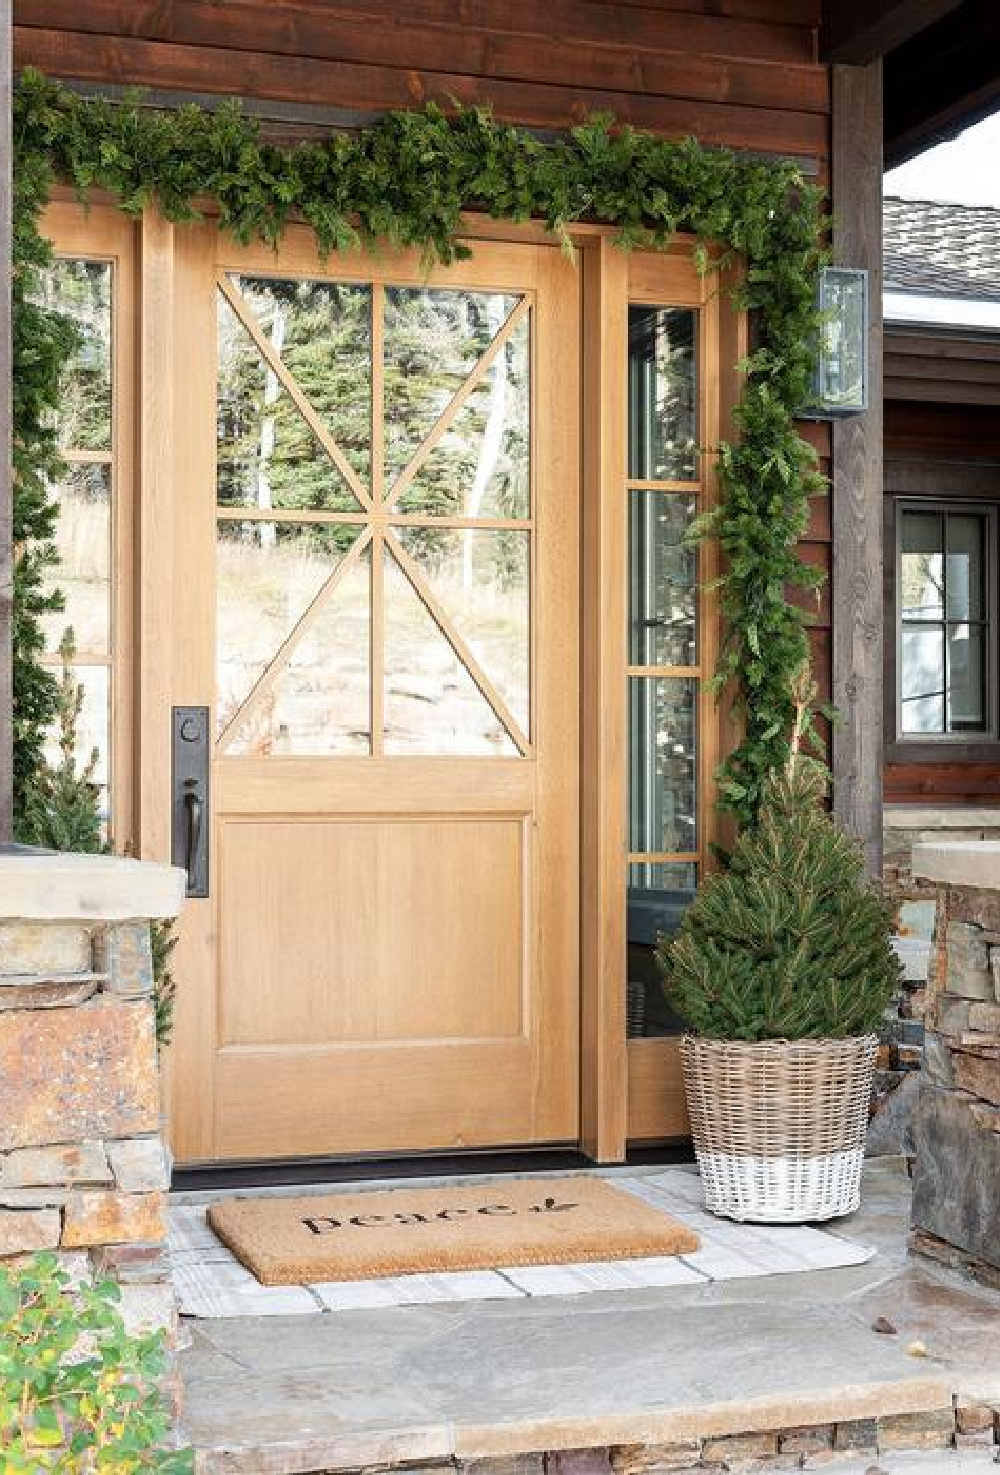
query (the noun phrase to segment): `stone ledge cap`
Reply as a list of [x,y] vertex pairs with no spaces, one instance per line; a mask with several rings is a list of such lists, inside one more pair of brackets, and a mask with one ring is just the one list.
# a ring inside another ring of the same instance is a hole
[[931,832],[938,830],[959,830],[1000,829],[1000,807],[986,807],[978,808],[966,807],[899,805],[886,804],[883,810],[883,823],[886,830],[913,830]]
[[48,852],[26,847],[0,847],[0,918],[59,921],[121,921],[135,919],[175,917],[179,912],[184,899],[186,879],[184,871],[171,865],[105,855]]
[[950,885],[1000,891],[1000,841],[970,840],[966,841],[928,841],[915,844],[912,853],[912,872],[914,876]]

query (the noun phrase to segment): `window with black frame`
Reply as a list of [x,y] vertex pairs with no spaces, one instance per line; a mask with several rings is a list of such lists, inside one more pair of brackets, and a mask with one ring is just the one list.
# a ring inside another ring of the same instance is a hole
[[944,752],[961,743],[997,742],[997,697],[996,508],[981,504],[900,501],[896,503],[895,739],[901,746],[939,745]]

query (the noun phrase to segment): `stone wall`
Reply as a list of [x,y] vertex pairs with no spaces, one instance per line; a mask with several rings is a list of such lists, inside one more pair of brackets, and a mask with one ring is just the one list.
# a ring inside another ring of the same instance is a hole
[[928,974],[936,926],[939,891],[938,884],[913,872],[913,847],[930,842],[1000,840],[1000,810],[949,807],[889,806],[884,809],[883,881],[896,912],[895,945],[904,967],[904,986],[887,1013],[876,1069],[868,1145],[869,1155],[910,1153],[912,1146],[909,1127],[917,1092],[917,1077],[923,1057],[925,1018],[928,1002]]
[[59,856],[9,847],[0,852],[0,1261],[42,1250],[55,1252],[73,1279],[111,1276],[121,1284],[124,1317],[131,1328],[177,1327],[165,1247],[165,1217],[170,1165],[163,1137],[153,1002],[149,918],[176,916],[184,891],[182,871],[104,856]]
[[937,941],[920,1090],[911,1126],[914,1153],[913,1244],[918,1250],[961,1265],[994,1282],[1000,1282],[1000,842],[939,842],[919,844],[914,851],[914,873],[939,887]]

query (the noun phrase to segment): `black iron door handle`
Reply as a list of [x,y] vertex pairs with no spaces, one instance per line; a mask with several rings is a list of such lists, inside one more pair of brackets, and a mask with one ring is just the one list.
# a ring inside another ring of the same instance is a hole
[[189,778],[185,783],[184,802],[186,825],[185,866],[189,879],[193,879],[193,872],[200,842],[203,816],[203,803],[197,792],[197,781]]
[[187,873],[186,895],[195,899],[209,896],[210,792],[210,770],[209,709],[205,707],[179,707],[172,709],[171,857],[174,865]]

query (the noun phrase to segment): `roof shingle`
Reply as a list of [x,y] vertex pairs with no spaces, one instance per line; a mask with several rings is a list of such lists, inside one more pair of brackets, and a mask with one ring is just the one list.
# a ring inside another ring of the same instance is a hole
[[1000,209],[908,200],[887,196],[883,208],[883,246],[886,289],[925,293],[929,295],[1000,301]]

